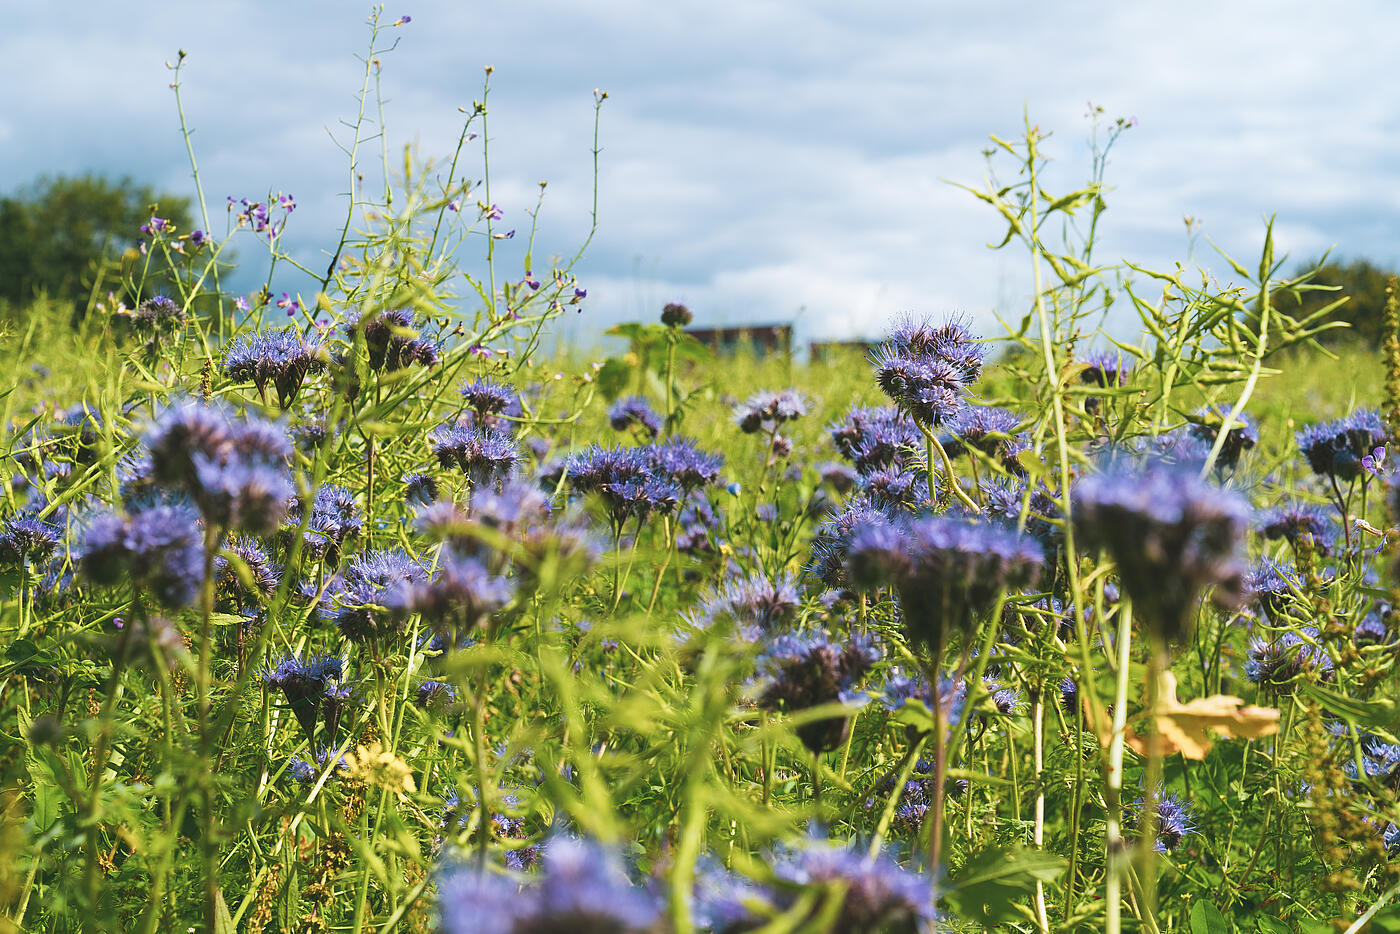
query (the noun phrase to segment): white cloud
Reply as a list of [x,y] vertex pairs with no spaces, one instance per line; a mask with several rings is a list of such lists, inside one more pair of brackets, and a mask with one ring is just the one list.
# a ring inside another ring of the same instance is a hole
[[[651,313],[678,297],[712,320],[795,316],[808,337],[847,337],[903,309],[1020,315],[1029,294],[1028,265],[1012,246],[997,254],[984,248],[1002,232],[994,213],[942,179],[979,184],[988,133],[1014,138],[1024,112],[1055,135],[1046,143],[1052,188],[1081,184],[1088,170],[1086,100],[1140,120],[1113,151],[1100,257],[1164,266],[1185,255],[1184,215],[1204,219],[1204,233],[1249,266],[1257,253],[1265,217],[1276,213],[1279,248],[1301,258],[1327,249],[1400,263],[1400,232],[1391,219],[1400,203],[1400,111],[1387,89],[1393,64],[1386,39],[1400,26],[1400,12],[1380,1],[1336,3],[1324,18],[1304,2],[1186,2],[1173,7],[1075,2],[1038,7],[1002,0],[986,3],[686,2],[524,2],[490,7],[426,0],[405,6],[414,22],[389,34],[400,46],[382,57],[392,159],[406,140],[425,156],[448,154],[490,63],[493,198],[522,229],[542,179],[549,179],[537,255],[569,254],[586,233],[591,202],[591,90],[605,88],[598,235],[581,268],[592,306],[571,328]],[[346,164],[325,133],[354,115],[367,33],[361,15],[339,3],[150,4],[143,15],[91,0],[13,14],[0,46],[0,79],[16,91],[1,129],[0,172],[17,184],[42,172],[107,169],[183,189],[189,179],[164,61],[189,50],[183,89],[212,211],[222,212],[223,198],[289,189],[301,203],[288,237],[310,264],[329,246],[344,206]],[[520,262],[520,240],[504,248],[505,264]],[[378,143],[365,155],[373,185]]]

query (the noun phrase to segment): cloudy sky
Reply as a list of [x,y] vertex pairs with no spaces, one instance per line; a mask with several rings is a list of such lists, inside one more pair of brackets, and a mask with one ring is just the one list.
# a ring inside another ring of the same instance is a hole
[[[801,340],[870,335],[900,311],[1022,314],[1030,283],[1024,254],[986,248],[1001,232],[994,214],[948,181],[981,184],[988,135],[1016,136],[1025,114],[1052,136],[1053,186],[1065,191],[1089,172],[1089,102],[1137,123],[1113,148],[1101,258],[1166,266],[1188,257],[1184,216],[1199,218],[1203,234],[1240,259],[1257,257],[1265,217],[1276,213],[1279,247],[1301,260],[1333,247],[1340,255],[1400,264],[1400,96],[1394,92],[1393,36],[1400,34],[1400,9],[1383,0],[1333,3],[1180,0],[1174,4],[780,0],[518,0],[502,4],[406,0],[382,19],[411,15],[382,61],[388,135],[394,148],[411,143],[424,159],[448,156],[490,64],[492,199],[522,231],[540,180],[549,180],[537,254],[571,254],[589,227],[593,90],[604,89],[598,235],[579,270],[589,293],[587,310],[568,324],[582,341],[616,320],[653,316],[665,301],[681,300],[714,324],[796,321]],[[287,244],[311,265],[336,242],[347,168],[331,137],[355,111],[369,10],[345,2],[78,2],[10,6],[0,43],[0,80],[9,91],[0,119],[0,183],[10,190],[43,173],[125,173],[177,193],[193,190],[165,62],[186,50],[185,103],[210,208],[221,214],[224,198],[292,191],[299,203]],[[1226,275],[1202,239],[1189,260]],[[290,275],[277,288],[311,287]]]

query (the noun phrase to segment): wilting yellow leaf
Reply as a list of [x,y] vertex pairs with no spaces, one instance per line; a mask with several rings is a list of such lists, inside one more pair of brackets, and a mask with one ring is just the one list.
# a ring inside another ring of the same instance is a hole
[[[1277,733],[1280,713],[1277,709],[1244,705],[1242,698],[1226,695],[1217,695],[1195,699],[1183,704],[1176,698],[1176,679],[1170,672],[1163,672],[1159,685],[1154,720],[1160,739],[1160,752],[1165,755],[1177,752],[1190,759],[1202,760],[1212,746],[1211,731],[1227,737],[1252,739]],[[1147,754],[1151,738],[1131,737],[1127,739],[1137,753]]]

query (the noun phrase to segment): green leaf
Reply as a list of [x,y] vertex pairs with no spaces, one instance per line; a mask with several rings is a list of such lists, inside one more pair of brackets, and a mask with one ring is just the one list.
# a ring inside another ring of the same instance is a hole
[[1189,917],[1189,923],[1191,934],[1230,934],[1232,929],[1218,910],[1210,903],[1203,901],[1196,901],[1192,906]]
[[600,391],[606,400],[611,401],[617,398],[631,379],[631,368],[627,362],[621,358],[614,357],[607,360],[597,374],[597,381]]
[[994,927],[1020,918],[1024,914],[1014,904],[1031,896],[1037,882],[1050,883],[1065,870],[1063,859],[1041,851],[1012,848],[988,848],[970,859],[950,882],[950,890],[946,898],[957,916],[985,927]]
[[1293,929],[1283,922],[1271,916],[1263,915],[1256,916],[1256,926],[1260,934],[1293,934]]
[[1328,710],[1360,728],[1393,730],[1400,726],[1400,718],[1394,701],[1384,698],[1363,701],[1317,684],[1302,683],[1300,689]]
[[925,703],[914,699],[908,700],[894,712],[893,719],[898,723],[912,727],[917,731],[923,733],[933,732],[934,724],[934,718],[933,713]]
[[221,889],[216,891],[214,929],[215,934],[237,934],[235,925]]
[[635,339],[642,335],[645,325],[638,322],[629,322],[616,325],[603,332],[609,336],[623,337],[630,340]]

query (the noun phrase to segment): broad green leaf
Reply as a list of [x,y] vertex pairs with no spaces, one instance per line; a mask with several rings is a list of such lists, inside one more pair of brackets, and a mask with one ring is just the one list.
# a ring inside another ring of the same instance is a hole
[[949,892],[946,898],[956,915],[964,921],[973,921],[987,928],[1007,923],[1022,917],[1024,913],[1016,904],[1032,896],[1037,882],[1050,883],[1065,870],[1064,860],[1045,852],[1015,848],[990,848],[979,853],[969,860],[949,883]]
[[1189,923],[1191,934],[1230,934],[1232,928],[1218,910],[1210,902],[1196,901],[1192,906],[1189,917]]

